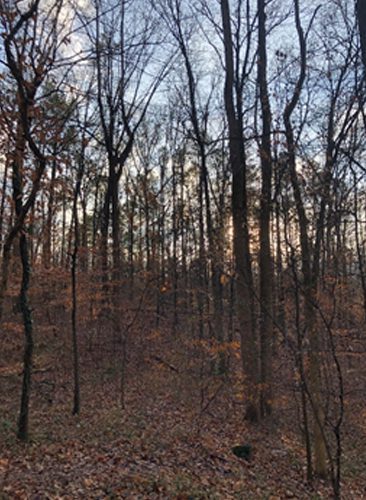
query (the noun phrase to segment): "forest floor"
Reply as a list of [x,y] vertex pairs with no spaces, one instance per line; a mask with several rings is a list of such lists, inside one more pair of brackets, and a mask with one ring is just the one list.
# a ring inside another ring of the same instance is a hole
[[[72,417],[72,376],[70,331],[62,333],[63,322],[59,321],[57,327],[40,327],[36,350],[30,420],[30,442],[24,445],[16,440],[16,422],[20,397],[22,336],[19,330],[11,331],[11,323],[7,324],[9,336],[0,356],[0,499],[166,499],[188,500],[201,499],[313,499],[332,498],[332,488],[328,482],[317,480],[310,484],[306,482],[305,456],[296,409],[296,398],[282,381],[277,380],[274,418],[257,426],[249,425],[243,418],[243,407],[236,380],[216,375],[204,375],[197,381],[200,363],[194,350],[187,356],[187,341],[180,336],[173,338],[170,331],[149,326],[149,322],[140,323],[130,342],[125,379],[124,408],[121,404],[121,376],[117,341],[113,347],[114,355],[103,343],[89,351],[86,335],[81,338],[81,414]],[[342,499],[366,499],[366,447],[365,402],[359,397],[348,400],[344,428]],[[250,460],[237,458],[232,452],[233,445],[249,444],[253,452]]]

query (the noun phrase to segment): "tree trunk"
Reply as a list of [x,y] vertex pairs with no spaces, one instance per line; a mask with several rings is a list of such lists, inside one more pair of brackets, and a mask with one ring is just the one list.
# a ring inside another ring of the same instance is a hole
[[20,235],[19,243],[20,253],[22,264],[22,284],[19,298],[20,306],[23,318],[25,341],[23,361],[23,376],[21,400],[20,412],[19,414],[17,435],[20,440],[24,441],[28,441],[29,415],[29,403],[30,399],[34,341],[33,340],[33,330],[32,313],[28,299],[28,292],[31,272],[30,265],[27,239],[24,232]]
[[319,271],[320,239],[321,231],[320,226],[324,221],[324,192],[321,204],[320,214],[317,223],[317,233],[314,254],[312,262],[311,243],[308,232],[308,222],[296,169],[295,141],[291,119],[291,115],[298,103],[305,79],[306,73],[306,42],[300,22],[299,1],[295,0],[295,18],[301,53],[301,63],[300,74],[292,97],[286,106],[284,113],[285,132],[288,152],[288,162],[291,180],[299,222],[301,252],[304,295],[305,301],[304,313],[305,321],[305,330],[308,337],[310,346],[309,363],[309,396],[311,400],[314,419],[314,439],[313,443],[314,457],[314,473],[321,477],[327,476],[326,449],[323,432],[323,418],[321,390],[321,379],[319,341],[317,328],[316,309],[317,281]]
[[2,185],[1,197],[0,208],[0,251],[2,250],[3,236],[4,215],[5,209],[5,204],[7,187],[8,177],[9,163],[10,163],[9,159],[9,155],[8,153],[5,160],[5,164]]
[[361,54],[362,60],[364,67],[365,72],[366,70],[366,0],[356,0],[356,13],[359,30],[361,46]]
[[[45,237],[43,247],[43,254],[44,264],[46,268],[49,268],[51,263],[51,257],[52,235],[52,229],[54,209],[54,195],[56,172],[56,164],[57,166],[56,158],[54,158],[52,164],[51,176],[49,188],[49,198],[47,212],[45,232]],[[54,150],[53,155],[57,154]]]
[[77,311],[78,307],[77,296],[77,277],[78,255],[80,243],[79,225],[78,206],[78,200],[80,193],[85,166],[84,160],[85,152],[83,148],[78,168],[77,177],[74,191],[73,204],[74,243],[71,258],[71,273],[72,295],[72,308],[71,312],[72,332],[73,360],[74,389],[73,398],[73,407],[72,414],[75,415],[80,413],[80,367],[77,322]]
[[254,314],[253,283],[249,243],[248,217],[245,162],[245,153],[243,140],[242,109],[234,109],[234,65],[230,13],[228,0],[222,0],[221,3],[226,69],[224,98],[229,131],[229,144],[230,162],[232,170],[232,203],[234,238],[233,249],[236,263],[237,315],[241,339],[241,353],[243,370],[245,378],[247,392],[246,417],[253,422],[258,421],[258,356]]
[[[24,346],[23,365],[23,375],[21,399],[20,411],[18,421],[18,428],[17,435],[20,440],[24,441],[28,441],[29,413],[29,406],[31,387],[32,368],[33,360],[33,333],[32,314],[28,299],[28,293],[31,271],[25,225],[23,222],[20,228],[19,245],[20,255],[22,266],[22,280],[19,298],[19,304],[23,319],[25,342]],[[23,203],[23,173],[25,149],[25,138],[24,131],[21,121],[18,122],[16,149],[12,164],[13,192],[13,199],[15,207],[16,216],[19,221],[24,211]]]
[[271,150],[271,114],[267,84],[267,62],[265,12],[265,0],[258,0],[258,82],[262,116],[262,130],[260,148],[262,179],[262,184],[260,206],[260,245],[259,258],[260,280],[260,359],[261,363],[260,380],[261,393],[260,398],[260,408],[262,417],[270,414],[272,405],[272,355],[273,333],[273,306],[272,302],[273,274],[271,256],[270,231],[272,163]]
[[120,218],[119,195],[118,191],[119,189],[119,180],[116,174],[115,170],[115,166],[113,164],[112,168],[111,189],[112,220],[112,227],[113,253],[112,251],[113,259],[113,278],[115,282],[116,287],[118,287],[119,282],[121,275],[121,256],[120,233]]

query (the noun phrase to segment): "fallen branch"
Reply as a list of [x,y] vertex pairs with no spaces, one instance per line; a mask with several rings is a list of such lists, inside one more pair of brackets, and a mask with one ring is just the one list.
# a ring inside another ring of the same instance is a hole
[[179,373],[179,370],[173,365],[163,359],[160,356],[154,355],[151,357],[154,359],[171,370],[177,373]]

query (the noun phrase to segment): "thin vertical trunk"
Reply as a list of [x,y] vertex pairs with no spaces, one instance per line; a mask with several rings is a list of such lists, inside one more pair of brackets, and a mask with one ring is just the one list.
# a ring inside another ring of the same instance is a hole
[[[276,237],[276,263],[277,285],[277,321],[280,328],[284,335],[287,336],[286,314],[285,307],[285,293],[283,273],[283,262],[281,238],[281,228],[280,205],[280,200],[276,198],[275,213]],[[280,182],[279,180],[276,182]]]
[[173,208],[172,219],[173,245],[172,268],[173,298],[173,319],[172,330],[174,335],[177,330],[179,320],[178,309],[178,271],[177,267],[178,263],[178,257],[177,253],[178,247],[178,222],[177,199],[177,161],[183,161],[183,159],[173,159],[172,172],[172,198]]
[[[44,240],[43,249],[43,254],[44,264],[46,268],[49,268],[51,263],[51,256],[52,234],[52,229],[54,210],[54,192],[55,188],[56,168],[57,163],[55,157],[52,162],[51,175],[50,183],[49,188],[49,196],[46,219]],[[54,150],[53,155],[57,154]]]
[[308,412],[307,396],[306,371],[304,366],[303,343],[304,338],[303,337],[301,323],[299,287],[299,283],[294,255],[292,255],[291,263],[295,284],[295,319],[297,339],[297,352],[296,359],[297,369],[299,370],[300,378],[301,402],[301,407],[303,422],[303,428],[306,452],[307,474],[307,478],[310,482],[313,477],[313,469],[311,449],[311,437]]
[[132,298],[133,294],[134,284],[134,256],[135,234],[135,229],[134,225],[135,223],[135,219],[136,199],[134,194],[131,194],[132,199],[129,200],[128,209],[129,239],[128,256],[129,254],[129,279],[130,297]]
[[180,161],[180,191],[179,195],[180,205],[179,215],[180,227],[180,250],[182,262],[182,281],[181,294],[183,294],[182,302],[184,303],[185,312],[189,311],[190,304],[189,279],[188,267],[187,260],[188,262],[187,247],[187,238],[186,231],[187,227],[185,211],[185,180],[184,161]]
[[262,116],[262,129],[260,149],[262,180],[260,207],[260,246],[259,257],[260,279],[260,358],[261,362],[260,381],[261,392],[260,399],[260,408],[262,417],[270,414],[272,405],[272,345],[273,341],[272,296],[273,283],[271,254],[270,233],[271,201],[272,162],[271,151],[271,114],[267,83],[267,65],[265,0],[258,0],[258,82]]
[[39,248],[41,247],[42,239],[42,232],[41,230],[35,239],[34,229],[36,217],[36,208],[34,203],[31,208],[28,223],[28,244],[29,248],[30,260],[32,267],[35,263],[37,258]]
[[[291,119],[292,114],[299,101],[306,74],[306,42],[301,25],[298,0],[295,0],[295,18],[301,53],[301,63],[300,74],[292,97],[286,106],[284,113],[285,132],[288,152],[288,163],[299,223],[303,281],[305,304],[304,310],[305,324],[310,346],[309,353],[309,389],[314,417],[314,436],[313,440],[314,460],[314,472],[319,476],[325,477],[327,473],[326,454],[326,447],[323,432],[323,418],[321,390],[321,376],[319,352],[320,347],[317,326],[316,298],[317,290],[317,282],[319,270],[320,247],[322,232],[321,225],[324,225],[325,209],[325,191],[321,201],[320,213],[317,222],[316,240],[312,260],[311,244],[308,232],[308,223],[297,173],[296,168],[296,158],[295,151],[296,147]],[[327,173],[324,181],[328,184],[329,178]],[[326,173],[328,170],[328,154],[327,156]]]
[[19,299],[21,312],[23,319],[25,339],[23,362],[23,375],[21,399],[20,413],[19,414],[17,435],[20,440],[24,441],[28,441],[29,419],[29,405],[31,389],[31,384],[33,360],[33,351],[34,347],[33,330],[32,311],[29,304],[28,296],[28,292],[30,281],[31,270],[28,249],[27,237],[24,231],[19,238],[19,243],[20,255],[22,263],[22,284]]
[[138,248],[138,256],[139,270],[142,270],[144,266],[143,265],[143,259],[144,261],[143,252],[143,212],[141,199],[141,197],[139,201],[138,214],[139,227]]
[[165,184],[165,180],[166,158],[161,158],[159,181],[160,198],[159,201],[158,226],[158,256],[157,260],[158,264],[158,279],[156,313],[156,326],[159,327],[160,317],[164,311],[164,294],[162,292],[165,285],[165,219],[165,193],[164,188]]
[[111,181],[112,196],[111,194],[112,218],[112,228],[113,250],[112,254],[113,256],[113,277],[116,283],[117,287],[121,276],[121,256],[120,233],[120,218],[119,195],[119,180],[117,176],[115,170],[114,165],[112,169],[113,173]]
[[205,308],[205,304],[207,296],[206,264],[205,232],[204,215],[203,185],[203,173],[201,169],[199,174],[198,197],[198,215],[199,237],[199,258],[198,262],[199,266],[199,271],[198,292],[197,290],[198,298],[199,328],[199,338],[204,339],[205,325],[204,318]]
[[9,164],[10,162],[9,154],[7,154],[5,161],[4,175],[3,178],[1,194],[0,211],[0,250],[1,252],[4,237],[3,233],[4,227],[4,222],[5,204],[7,187],[8,177]]
[[94,195],[93,212],[93,223],[92,246],[92,259],[91,266],[93,271],[97,270],[96,269],[96,263],[99,259],[96,259],[96,245],[98,236],[99,220],[99,214],[98,216],[99,208],[99,195],[100,183],[100,179],[101,178],[97,177],[95,191]]
[[80,193],[82,179],[84,171],[84,155],[82,155],[78,169],[73,201],[73,213],[74,241],[73,250],[71,256],[71,272],[72,294],[72,309],[71,313],[72,327],[73,364],[74,387],[73,400],[73,407],[72,414],[75,415],[80,413],[80,373],[79,350],[78,342],[77,319],[78,302],[77,301],[77,277],[78,255],[80,243],[78,207],[78,200]]
[[88,221],[87,206],[87,202],[85,198],[81,200],[83,218],[81,236],[81,244],[83,253],[80,259],[80,267],[83,272],[87,272],[89,265],[89,259],[88,236]]
[[77,215],[74,223],[75,229],[74,238],[75,238],[73,251],[71,261],[71,271],[72,293],[72,318],[72,335],[73,357],[73,371],[74,381],[73,404],[72,414],[75,415],[80,413],[80,379],[79,356],[77,322],[77,309],[78,305],[77,298],[77,262],[78,246],[76,233],[78,232],[77,225]]
[[111,194],[112,190],[111,179],[111,174],[108,179],[108,183],[106,191],[104,198],[103,205],[101,221],[101,261],[102,281],[104,285],[104,292],[107,293],[106,289],[108,280],[108,269],[109,257],[108,246],[109,232],[110,214]]
[[64,189],[62,199],[62,219],[61,240],[61,260],[60,258],[61,267],[63,268],[65,267],[66,257],[66,244],[67,246],[66,237],[66,217],[67,207],[66,194]]
[[5,294],[6,293],[9,275],[11,257],[11,253],[13,238],[7,238],[4,243],[2,251],[1,273],[0,294],[0,321],[1,321],[3,314]]
[[143,184],[144,203],[145,229],[145,241],[146,263],[146,267],[147,271],[152,271],[151,252],[151,248],[152,230],[150,227],[151,224],[150,217],[149,188],[148,183],[148,173],[146,168],[144,175]]

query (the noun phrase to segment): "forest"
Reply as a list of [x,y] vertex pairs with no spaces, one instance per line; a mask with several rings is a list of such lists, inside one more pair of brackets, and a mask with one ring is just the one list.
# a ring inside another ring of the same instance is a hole
[[0,0],[0,499],[146,499],[209,500],[363,499],[366,493],[366,0]]

